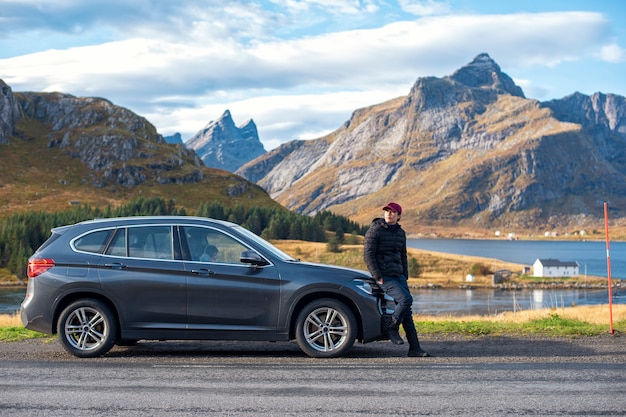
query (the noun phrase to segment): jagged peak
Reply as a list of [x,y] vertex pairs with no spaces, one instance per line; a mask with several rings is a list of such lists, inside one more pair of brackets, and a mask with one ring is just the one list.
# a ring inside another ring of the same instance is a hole
[[474,58],[470,63],[462,67],[446,78],[470,87],[478,88],[489,87],[519,97],[525,97],[521,88],[515,84],[513,80],[505,73],[502,72],[500,66],[486,53],[481,53]]
[[257,140],[258,140],[258,130],[256,125],[253,120],[254,119],[249,119],[247,122],[240,126],[239,130],[242,136],[247,139],[249,138],[253,138]]
[[[219,119],[210,122],[201,130],[184,143],[186,147],[195,151],[202,160],[206,166],[227,170],[233,172],[242,165],[264,153],[265,149],[259,139],[256,125],[251,118],[241,127],[236,126],[229,110],[226,110]],[[242,145],[242,141],[247,142]]]
[[248,126],[252,126],[256,127],[256,125],[252,118],[250,119],[245,122],[245,123],[241,125],[241,129],[244,129],[250,127]]
[[210,129],[215,126],[218,125],[226,127],[227,126],[233,128],[235,127],[235,125],[230,112],[227,108],[224,112],[217,120],[212,120],[207,123],[203,130],[207,130]]
[[492,59],[488,53],[481,53],[476,56],[468,66],[472,66],[479,67],[481,66],[494,71],[501,72],[501,69],[497,63]]

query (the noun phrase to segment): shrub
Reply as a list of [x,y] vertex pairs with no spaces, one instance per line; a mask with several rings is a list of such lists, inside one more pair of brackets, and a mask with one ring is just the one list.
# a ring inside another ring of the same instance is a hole
[[410,257],[408,261],[408,269],[409,277],[417,278],[420,276],[422,272],[421,267],[418,262],[416,258],[412,257]]
[[490,274],[491,272],[488,266],[485,265],[480,263],[477,263],[472,266],[470,270],[470,274],[477,276],[485,276]]
[[328,240],[327,245],[327,251],[333,253],[337,253],[341,252],[340,244],[339,243],[338,239],[335,237],[333,237]]

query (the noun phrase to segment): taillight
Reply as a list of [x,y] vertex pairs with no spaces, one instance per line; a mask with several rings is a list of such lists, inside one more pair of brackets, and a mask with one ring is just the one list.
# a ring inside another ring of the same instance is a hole
[[34,259],[29,259],[28,264],[28,270],[27,274],[29,278],[34,278],[52,268],[55,264],[53,260],[48,258],[32,258]]

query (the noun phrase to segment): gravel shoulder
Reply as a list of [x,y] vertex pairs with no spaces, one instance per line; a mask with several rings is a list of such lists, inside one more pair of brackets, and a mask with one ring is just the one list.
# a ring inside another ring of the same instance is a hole
[[[380,363],[404,361],[426,361],[434,363],[522,363],[526,362],[541,363],[607,363],[626,364],[626,337],[618,333],[613,335],[607,333],[599,336],[569,338],[561,337],[557,338],[537,336],[491,336],[429,335],[420,336],[422,347],[433,356],[428,358],[406,358],[407,345],[397,346],[387,342],[377,342],[365,344],[356,343],[346,357],[331,360],[370,363]],[[0,361],[33,361],[52,362],[75,361],[99,361],[127,363],[148,361],[156,363],[188,362],[199,363],[248,362],[254,363],[265,362],[285,363],[326,361],[306,357],[298,348],[295,342],[276,342],[170,341],[141,341],[130,347],[115,347],[104,357],[93,359],[78,359],[65,352],[57,340],[53,338],[46,338],[11,342],[0,342]]]

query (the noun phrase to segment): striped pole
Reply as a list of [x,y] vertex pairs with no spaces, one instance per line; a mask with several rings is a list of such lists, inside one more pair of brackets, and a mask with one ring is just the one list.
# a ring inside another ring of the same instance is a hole
[[609,302],[609,306],[610,334],[614,334],[613,322],[612,307],[612,288],[611,275],[610,252],[609,234],[608,217],[608,206],[607,202],[604,202],[605,229],[606,242],[607,264],[608,290]]

